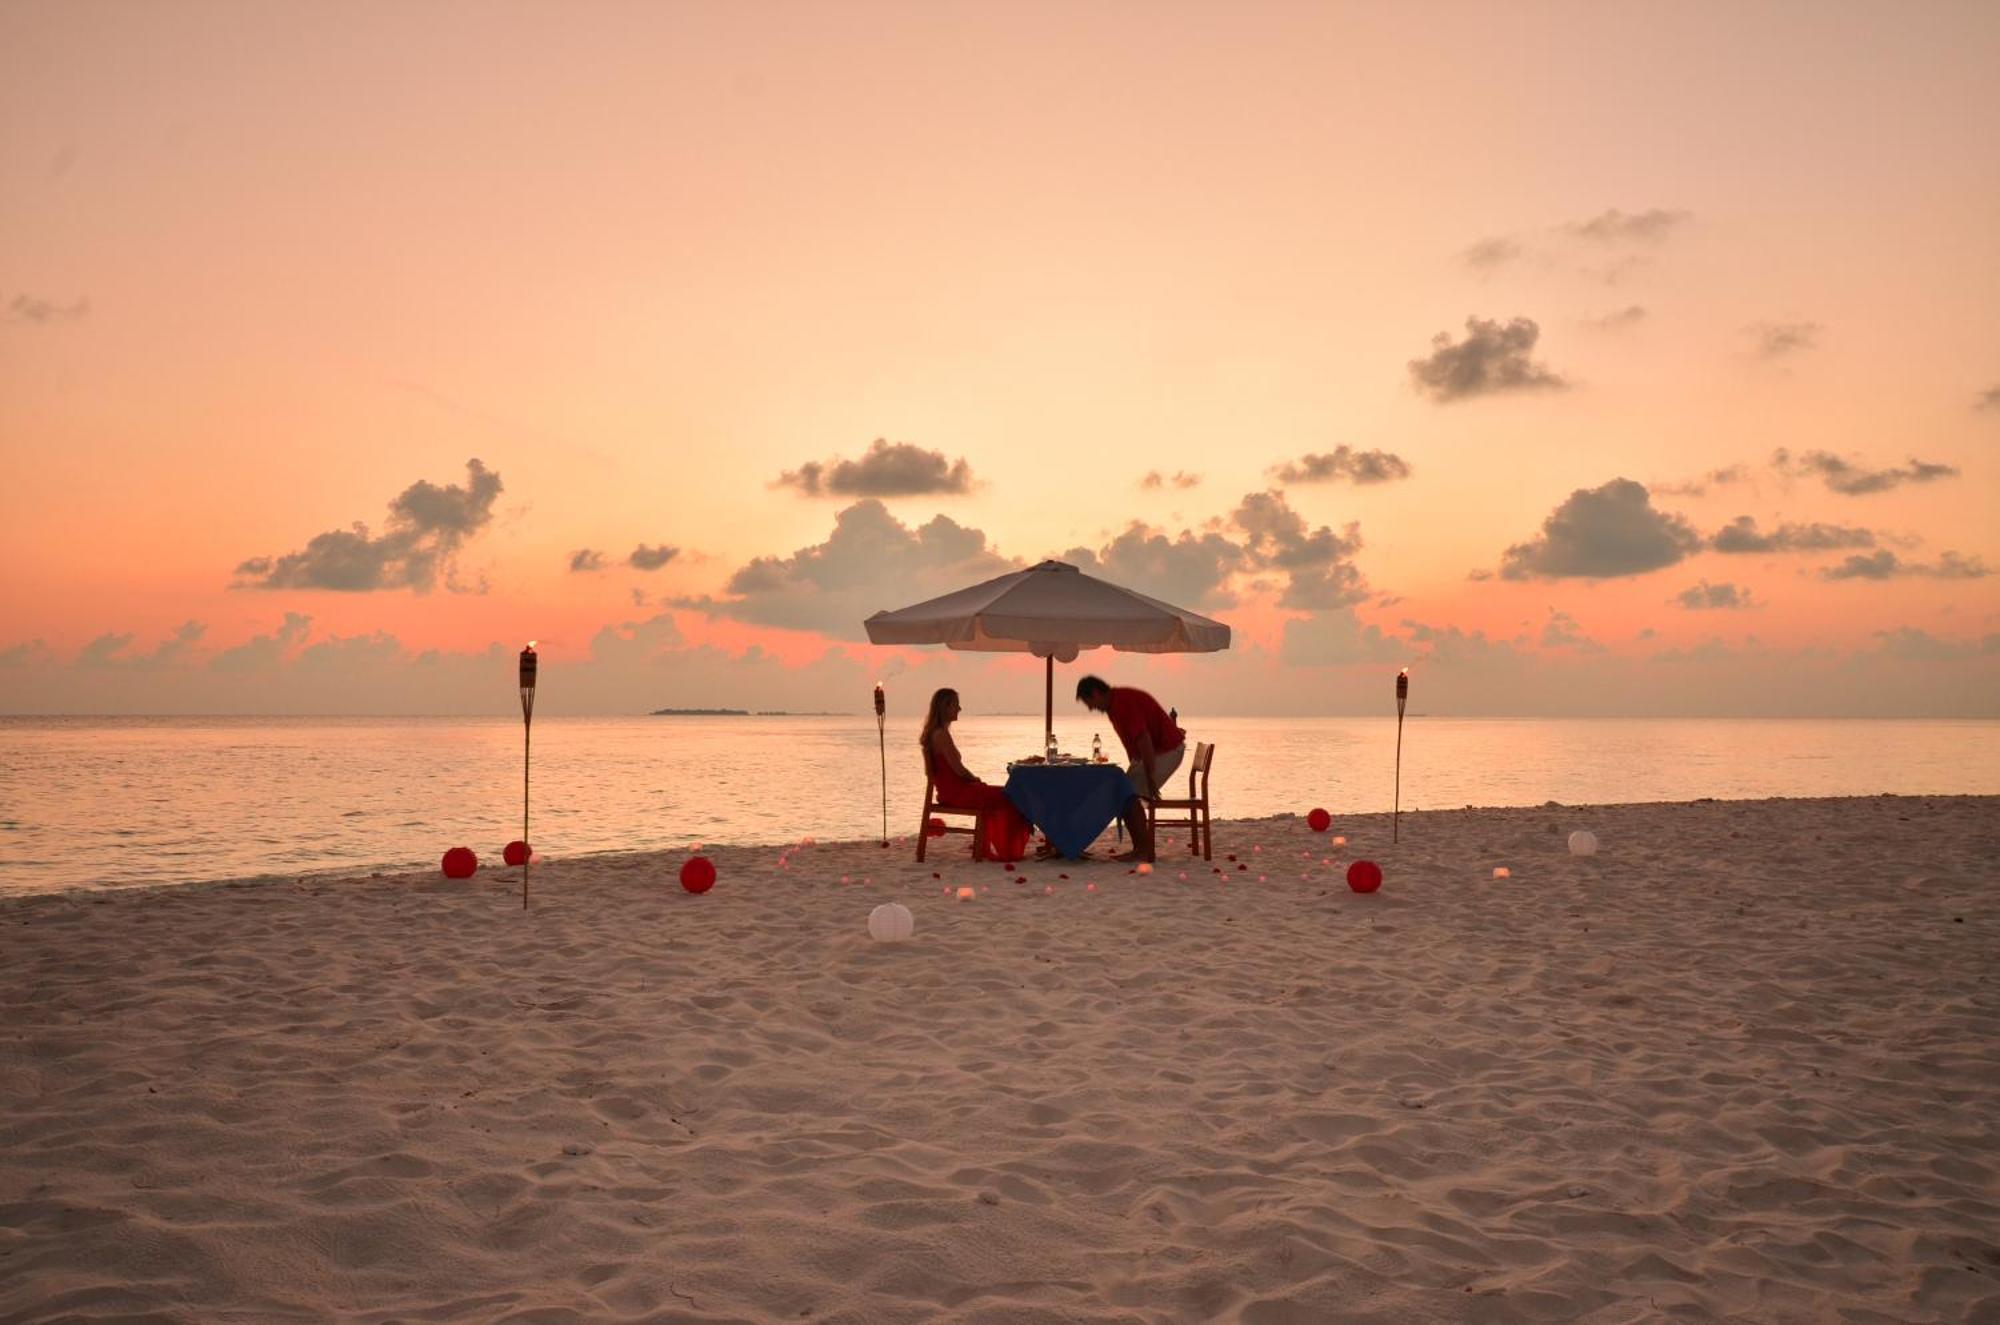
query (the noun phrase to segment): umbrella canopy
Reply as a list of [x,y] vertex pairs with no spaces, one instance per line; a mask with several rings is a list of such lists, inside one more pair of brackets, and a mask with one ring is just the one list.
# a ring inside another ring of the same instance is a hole
[[957,650],[1025,652],[1048,659],[1045,723],[1052,730],[1053,661],[1072,661],[1081,650],[1106,646],[1123,651],[1153,653],[1218,651],[1230,646],[1229,626],[1086,574],[1068,564],[1052,560],[920,603],[872,615],[864,623],[870,641],[877,644],[942,644]]

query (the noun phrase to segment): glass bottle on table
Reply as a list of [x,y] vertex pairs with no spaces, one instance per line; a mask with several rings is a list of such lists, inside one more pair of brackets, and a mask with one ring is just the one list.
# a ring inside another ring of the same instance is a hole
[[1103,763],[1104,759],[1100,734],[1094,732],[1092,740],[1092,759],[1094,763]]
[[1052,730],[1046,734],[1046,759],[1052,763],[1057,758],[1058,750],[1057,740]]

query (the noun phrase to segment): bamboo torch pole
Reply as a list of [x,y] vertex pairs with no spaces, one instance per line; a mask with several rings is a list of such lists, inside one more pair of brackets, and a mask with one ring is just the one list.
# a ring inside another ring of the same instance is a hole
[[878,747],[881,759],[882,797],[882,832],[881,845],[885,848],[889,845],[887,831],[886,758],[886,739],[885,735],[886,703],[884,687],[879,681],[874,688],[873,701],[878,724]]
[[1404,718],[1409,686],[1408,668],[1403,668],[1398,674],[1396,681],[1396,699],[1398,720],[1395,771],[1394,806],[1392,816],[1392,841],[1399,842],[1400,814],[1400,761]]
[[519,654],[519,684],[524,723],[523,810],[522,840],[528,852],[522,863],[522,903],[524,912],[529,908],[529,878],[533,852],[529,830],[529,788],[531,741],[531,724],[537,679],[538,661],[533,640]]

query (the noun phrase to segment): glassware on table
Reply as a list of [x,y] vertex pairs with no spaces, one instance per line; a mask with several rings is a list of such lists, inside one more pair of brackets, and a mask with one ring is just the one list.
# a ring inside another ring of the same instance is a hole
[[1092,760],[1096,763],[1102,763],[1105,759],[1102,748],[1101,734],[1094,733],[1092,740]]
[[1046,735],[1046,757],[1049,762],[1054,762],[1058,755],[1058,743],[1056,737],[1052,731]]

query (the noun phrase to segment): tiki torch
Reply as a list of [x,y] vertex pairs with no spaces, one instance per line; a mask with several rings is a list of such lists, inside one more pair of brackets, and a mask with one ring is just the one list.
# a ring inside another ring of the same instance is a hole
[[1395,688],[1398,720],[1396,752],[1394,802],[1392,817],[1392,841],[1399,841],[1400,795],[1400,757],[1403,727],[1409,684],[1408,668],[1399,670]]
[[529,829],[529,763],[532,713],[536,689],[538,660],[535,651],[535,641],[530,641],[519,655],[519,685],[524,724],[523,815],[522,841],[527,851],[522,863],[523,907],[525,912],[529,904],[529,872],[533,854]]
[[878,746],[881,758],[882,786],[882,835],[881,844],[884,849],[889,845],[887,833],[886,760],[886,739],[885,735],[886,703],[884,686],[879,682],[875,685],[873,695],[874,709],[878,725]]

